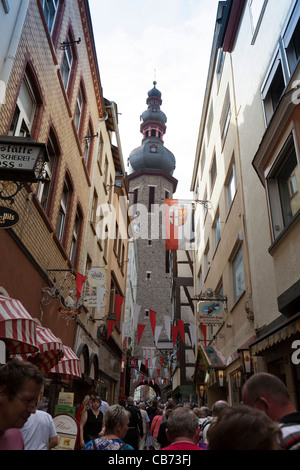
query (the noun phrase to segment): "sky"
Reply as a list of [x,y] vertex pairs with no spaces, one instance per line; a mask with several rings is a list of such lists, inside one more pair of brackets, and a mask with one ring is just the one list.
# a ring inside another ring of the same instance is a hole
[[146,100],[155,80],[157,89],[162,93],[162,111],[167,115],[167,129],[164,138],[164,146],[174,154],[176,161],[176,168],[173,175],[178,181],[177,190],[173,197],[177,199],[193,199],[190,190],[199,129],[217,11],[218,0],[89,0],[101,82],[105,98],[116,103],[118,108],[119,130],[125,169],[128,170],[127,161],[131,151],[141,145],[142,137],[140,130],[140,116],[147,109]]

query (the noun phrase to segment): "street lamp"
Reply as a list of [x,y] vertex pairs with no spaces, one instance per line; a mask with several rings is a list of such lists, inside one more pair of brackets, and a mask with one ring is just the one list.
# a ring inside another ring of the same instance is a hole
[[249,349],[239,349],[238,352],[239,353],[242,360],[243,366],[243,370],[246,375],[251,373],[251,358]]
[[223,387],[224,385],[224,371],[223,369],[219,369],[217,372],[219,384],[220,387]]

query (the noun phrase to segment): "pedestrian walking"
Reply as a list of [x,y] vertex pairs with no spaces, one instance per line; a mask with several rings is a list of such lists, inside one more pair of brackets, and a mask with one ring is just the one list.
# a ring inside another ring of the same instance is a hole
[[133,397],[128,397],[127,402],[127,406],[124,408],[130,413],[129,424],[129,428],[127,433],[124,439],[126,443],[132,446],[134,450],[138,450],[139,437],[143,435],[143,427],[141,414],[139,409],[134,403]]
[[24,440],[24,450],[49,450],[57,446],[58,442],[58,439],[52,416],[44,411],[38,410],[33,414],[31,414],[29,418],[21,430]]
[[203,450],[197,446],[199,438],[199,429],[198,420],[195,414],[192,410],[186,407],[181,407],[175,409],[170,415],[167,422],[167,428],[166,432],[168,440],[172,443],[168,446],[161,449],[163,450],[171,451],[184,450]]
[[210,426],[208,432],[208,450],[279,450],[279,446],[278,441],[281,437],[281,431],[279,426],[270,419],[267,415],[260,411],[243,405],[239,405],[235,407],[225,407],[220,413],[218,417]]
[[152,420],[150,428],[150,434],[152,435],[153,439],[153,446],[155,450],[159,450],[161,447],[160,443],[158,441],[158,436],[159,430],[162,420],[163,414],[163,410],[159,408],[157,409],[157,413]]
[[82,416],[80,423],[80,445],[83,450],[87,442],[94,438],[98,437],[102,431],[103,425],[103,413],[99,410],[101,402],[100,397],[96,396],[92,402],[90,407]]
[[91,440],[86,444],[85,450],[134,450],[132,446],[124,442],[124,438],[127,433],[129,425],[129,413],[123,406],[117,405],[111,405],[106,411],[104,418],[104,435]]
[[43,375],[36,366],[28,362],[24,362],[13,359],[6,364],[0,367],[0,450],[24,450],[24,441],[21,429],[24,425],[32,413],[36,412],[38,401],[44,378]]
[[149,429],[149,424],[150,420],[148,414],[146,410],[146,407],[144,403],[140,403],[139,406],[141,414],[143,426],[143,436],[139,435],[139,450],[144,450],[145,446],[146,436],[148,435]]
[[281,444],[285,450],[300,450],[300,414],[296,409],[292,402],[288,391],[284,383],[277,376],[267,373],[256,373],[247,380],[243,388],[242,395],[244,404],[262,411],[274,421],[279,424],[282,432],[282,439]]

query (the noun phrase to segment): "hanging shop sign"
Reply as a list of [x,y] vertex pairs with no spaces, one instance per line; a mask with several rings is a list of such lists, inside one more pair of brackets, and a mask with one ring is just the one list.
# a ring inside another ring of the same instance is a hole
[[16,137],[0,136],[0,180],[13,181],[35,182],[42,177],[45,162],[49,161],[46,145],[42,143],[38,143],[29,138]]
[[12,227],[18,224],[19,220],[19,216],[17,212],[10,208],[5,206],[0,206],[0,229],[7,229]]
[[88,275],[88,280],[89,284],[93,287],[97,287],[98,286],[103,287],[106,285],[107,273],[107,269],[103,267],[94,267],[89,270]]
[[86,275],[87,279],[83,287],[83,305],[88,308],[98,308],[105,307],[107,302],[106,289],[105,289],[107,278],[107,268],[103,267],[92,267]]
[[217,301],[199,301],[197,305],[198,312],[199,316],[199,321],[204,324],[214,324],[221,323],[223,320],[224,307],[223,302]]

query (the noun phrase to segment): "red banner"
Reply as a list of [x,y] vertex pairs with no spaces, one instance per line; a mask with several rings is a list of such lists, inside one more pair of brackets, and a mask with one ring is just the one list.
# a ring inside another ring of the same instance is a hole
[[152,310],[149,310],[150,316],[150,322],[153,334],[153,335],[155,334],[156,318],[156,312]]
[[175,199],[165,199],[165,211],[166,233],[166,250],[192,250],[194,238],[193,221],[193,206],[192,201],[179,200]]
[[183,320],[178,319],[177,322],[179,330],[180,335],[183,342],[184,342],[184,324]]
[[118,322],[121,312],[122,302],[123,304],[124,298],[116,294],[115,295],[115,308],[116,318],[116,322]]
[[138,345],[140,341],[140,340],[146,325],[138,324]]
[[107,331],[107,340],[108,340],[110,336],[112,331],[115,324],[115,321],[113,320],[108,320]]
[[171,326],[172,335],[173,341],[173,347],[174,347],[177,337],[179,331],[179,327],[177,326]]
[[87,279],[86,277],[77,272],[76,275],[76,285],[77,297],[77,301],[79,300],[81,293],[83,284],[84,284]]
[[201,324],[201,328],[204,339],[204,345],[206,348],[206,337],[207,329],[207,325],[205,325]]

